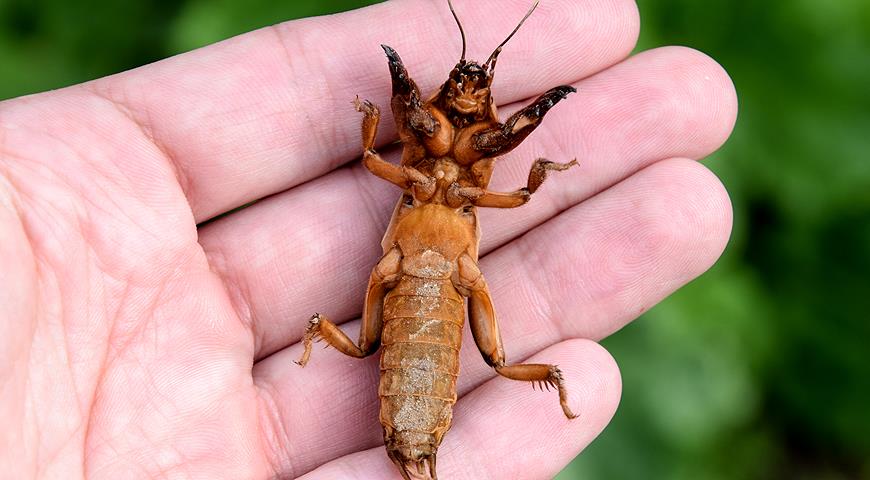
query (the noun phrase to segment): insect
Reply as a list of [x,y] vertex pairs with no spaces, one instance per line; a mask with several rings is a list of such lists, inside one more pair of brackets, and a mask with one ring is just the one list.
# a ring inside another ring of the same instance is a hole
[[549,90],[501,124],[490,90],[499,53],[538,5],[536,1],[516,27],[482,65],[465,59],[465,33],[450,0],[448,4],[462,36],[462,55],[444,84],[428,99],[424,101],[395,49],[384,45],[392,81],[391,107],[404,151],[399,165],[384,161],[373,149],[380,115],[378,107],[367,101],[354,101],[362,115],[363,164],[372,173],[404,190],[382,241],[384,253],[369,277],[358,345],[324,316],[316,313],[310,320],[303,339],[304,351],[298,363],[303,366],[309,361],[313,341],[322,340],[347,355],[363,359],[383,347],[380,363],[380,415],[387,453],[405,479],[436,479],[436,452],[450,426],[459,370],[459,353],[467,309],[471,333],[486,363],[506,378],[555,387],[565,416],[575,418],[567,403],[563,377],[557,366],[542,364],[507,365],[489,289],[478,265],[479,230],[477,207],[512,208],[526,204],[551,170],[567,170],[577,162],[557,163],[538,158],[532,165],[526,186],[511,192],[498,192],[487,189],[496,159],[518,146],[541,122],[548,110],[576,89],[563,85]]

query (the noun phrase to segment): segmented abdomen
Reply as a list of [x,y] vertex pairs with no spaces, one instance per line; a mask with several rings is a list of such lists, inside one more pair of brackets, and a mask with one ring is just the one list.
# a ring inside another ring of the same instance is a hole
[[432,279],[406,275],[392,291],[388,293],[384,301],[381,368],[379,395],[381,400],[380,419],[385,429],[385,439],[388,449],[407,459],[416,460],[434,453],[452,422],[452,405],[456,402],[456,381],[459,371],[459,356],[464,318],[464,301],[448,279]]

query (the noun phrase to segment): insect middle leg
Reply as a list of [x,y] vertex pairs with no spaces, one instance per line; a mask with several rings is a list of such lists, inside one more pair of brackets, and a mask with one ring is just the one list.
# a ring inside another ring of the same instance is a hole
[[357,97],[354,101],[354,106],[363,116],[361,125],[361,129],[363,152],[363,165],[373,174],[403,188],[407,188],[408,184],[408,180],[400,167],[385,161],[374,151],[374,147],[375,143],[380,114],[378,107],[367,100],[362,101]]
[[460,286],[468,295],[469,321],[473,337],[485,361],[501,376],[515,380],[537,383],[548,389],[552,386],[558,391],[560,404],[566,417],[572,419],[577,417],[567,405],[567,392],[565,388],[563,375],[557,366],[545,364],[522,364],[506,365],[505,355],[493,306],[487,285],[475,261],[465,253],[459,260],[459,278]]
[[346,334],[324,316],[316,313],[311,318],[303,338],[304,351],[300,359],[296,363],[304,367],[308,363],[314,342],[321,339],[346,355],[361,358],[368,356],[376,352],[380,344],[381,335],[383,324],[383,301],[387,291],[397,283],[401,270],[402,253],[398,248],[394,247],[383,256],[371,274],[367,290],[358,345],[354,343]]
[[367,100],[360,101],[357,97],[354,102],[355,108],[363,114],[361,129],[363,149],[363,164],[371,173],[404,189],[414,185],[416,190],[434,192],[434,179],[428,178],[413,167],[396,165],[386,161],[376,152],[374,148],[380,114],[378,107]]
[[[502,208],[514,208],[523,205],[529,201],[532,194],[536,192],[546,178],[549,171],[562,171],[578,164],[576,159],[565,163],[559,163],[540,158],[533,163],[528,176],[527,186],[512,192],[496,192],[477,187],[460,187],[452,192],[448,192],[448,201],[452,201],[452,197],[463,197],[474,205],[479,207]],[[454,200],[458,205],[462,199]]]

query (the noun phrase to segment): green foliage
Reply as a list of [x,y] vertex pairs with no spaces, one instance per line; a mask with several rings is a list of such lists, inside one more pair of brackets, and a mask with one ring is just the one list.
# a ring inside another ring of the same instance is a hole
[[142,65],[178,53],[206,45],[250,30],[292,19],[347,10],[371,4],[377,0],[323,0],[299,2],[277,2],[265,0],[190,0],[182,1],[160,0],[129,0],[122,2],[95,0],[84,4],[60,0],[0,0],[0,100],[73,84]]
[[[841,479],[870,478],[870,358],[866,344],[870,336],[870,92],[870,3],[865,0],[762,2],[751,0],[640,0],[643,24],[640,50],[667,44],[686,44],[712,55],[731,72],[740,95],[741,113],[733,138],[707,164],[720,176],[734,198],[735,228],[730,246],[717,267],[605,342],[620,364],[625,378],[622,405],[610,428],[558,478],[627,479],[718,479],[751,478]],[[58,0],[0,0],[0,99],[72,84],[129,68],[279,21],[349,9],[375,2],[363,0],[325,0],[317,2],[277,2],[258,0],[88,2],[88,7]]]
[[558,478],[593,478],[722,479],[749,478],[842,479],[870,478],[870,348],[870,134],[870,3],[860,0],[829,2],[759,2],[747,0],[661,0],[639,2],[643,20],[641,49],[674,43],[696,47],[719,60],[733,75],[742,108],[734,136],[708,163],[729,189],[735,206],[735,229],[730,246],[716,267],[605,343],[619,361],[625,378],[622,406],[610,428]]

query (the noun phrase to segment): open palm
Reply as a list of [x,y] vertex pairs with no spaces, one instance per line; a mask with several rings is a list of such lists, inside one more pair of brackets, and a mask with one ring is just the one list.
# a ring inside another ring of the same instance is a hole
[[[283,23],[126,73],[70,88],[0,103],[0,377],[2,381],[0,470],[16,477],[329,478],[393,478],[398,476],[383,450],[377,414],[377,360],[356,361],[332,351],[315,351],[308,369],[293,365],[308,315],[323,310],[354,336],[368,272],[379,256],[379,241],[398,191],[359,167],[359,118],[350,102],[356,94],[388,106],[389,76],[378,43],[394,45],[425,92],[440,84],[458,57],[460,41],[445,1],[402,0],[339,15]],[[685,48],[661,48],[626,59],[637,37],[636,5],[628,0],[545,1],[502,55],[493,91],[505,114],[551,86],[572,82],[580,91],[551,112],[541,127],[497,167],[493,186],[508,190],[522,185],[532,158],[581,159],[581,167],[552,178],[525,208],[483,212],[482,268],[492,288],[508,359],[558,363],[565,370],[572,407],[581,417],[571,423],[563,417],[556,396],[494,376],[471,344],[465,344],[454,425],[438,455],[442,478],[550,478],[605,427],[618,403],[621,382],[612,358],[596,343],[711,266],[724,247],[730,231],[730,206],[717,178],[693,160],[711,154],[728,137],[737,111],[734,90],[725,72],[706,56]],[[527,0],[456,2],[469,34],[469,58],[486,56],[528,8]],[[396,135],[387,117],[378,143],[385,145]],[[398,147],[380,147],[395,160]]]

